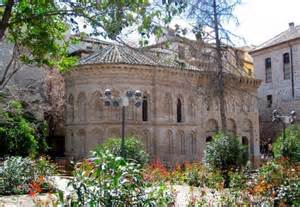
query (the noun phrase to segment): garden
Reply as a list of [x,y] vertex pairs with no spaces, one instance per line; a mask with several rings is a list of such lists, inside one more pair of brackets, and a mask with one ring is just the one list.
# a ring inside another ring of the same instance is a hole
[[[238,137],[223,133],[215,134],[211,142],[207,144],[203,162],[177,164],[173,166],[164,166],[160,160],[150,160],[149,155],[143,150],[144,146],[135,137],[126,137],[125,148],[125,156],[121,157],[121,138],[110,138],[90,152],[90,156],[76,163],[71,163],[66,172],[58,168],[57,164],[45,156],[47,148],[43,131],[43,123],[32,121],[30,116],[26,116],[23,111],[22,104],[18,102],[11,102],[7,111],[1,114],[1,119],[6,121],[0,125],[0,138],[6,142],[1,143],[1,153],[2,160],[0,166],[0,206],[5,206],[5,200],[24,195],[31,199],[35,206],[186,206],[190,207],[205,206],[300,206],[300,126],[291,126],[286,131],[286,137],[278,137],[272,148],[273,156],[266,160],[262,160],[259,167],[255,167],[247,159],[247,151],[245,146],[240,143]],[[60,182],[66,182],[65,188],[59,188]],[[41,196],[48,197],[45,202]]]

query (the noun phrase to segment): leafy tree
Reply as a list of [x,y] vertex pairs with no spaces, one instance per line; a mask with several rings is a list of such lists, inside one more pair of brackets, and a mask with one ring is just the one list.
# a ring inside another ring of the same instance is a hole
[[45,140],[46,132],[46,125],[43,121],[42,123],[29,116],[25,114],[21,103],[17,101],[11,101],[8,105],[6,109],[0,112],[0,156],[14,155],[23,156],[34,156],[41,152],[45,152],[47,149],[47,145]]
[[211,43],[215,43],[214,49],[215,51],[213,57],[212,57],[216,66],[217,71],[217,75],[210,81],[215,86],[209,88],[210,91],[209,94],[213,93],[215,95],[219,98],[219,103],[221,122],[221,126],[223,131],[227,130],[225,105],[226,107],[225,98],[225,82],[224,78],[225,66],[228,65],[232,66],[238,70],[240,69],[230,63],[230,60],[226,60],[226,55],[230,50],[226,49],[227,45],[232,45],[233,43],[231,39],[233,33],[232,33],[224,27],[228,23],[233,20],[238,20],[234,17],[233,12],[237,5],[241,4],[241,0],[188,0],[187,3],[187,18],[193,21],[194,26],[193,31],[196,35],[197,39]]
[[205,161],[211,168],[220,170],[225,180],[225,186],[228,187],[229,183],[229,177],[228,175],[229,171],[235,170],[245,165],[247,161],[246,150],[244,146],[240,143],[237,137],[228,135],[226,134],[220,133],[213,136],[213,140],[207,144],[205,155]]
[[142,1],[138,0],[114,1],[107,0],[95,1],[67,1],[63,0],[51,1],[44,1],[38,0],[34,1],[28,0],[4,0],[0,7],[0,43],[7,39],[15,45],[13,54],[0,78],[0,89],[3,89],[11,78],[19,69],[17,64],[20,59],[24,62],[29,64],[46,65],[53,67],[57,67],[62,70],[69,68],[76,63],[76,58],[67,56],[67,49],[70,42],[64,39],[64,35],[68,28],[65,23],[68,23],[70,29],[79,34],[82,23],[84,28],[88,28],[92,35],[107,37],[115,40],[124,28],[134,25],[138,25],[138,30],[141,35],[148,38],[151,33],[158,35],[162,33],[159,25],[153,20],[158,20],[166,13],[163,11],[169,11],[167,17],[162,18],[165,23],[171,20],[170,15],[175,14],[177,10],[177,6],[172,3],[167,4],[166,6],[151,4],[146,0]]

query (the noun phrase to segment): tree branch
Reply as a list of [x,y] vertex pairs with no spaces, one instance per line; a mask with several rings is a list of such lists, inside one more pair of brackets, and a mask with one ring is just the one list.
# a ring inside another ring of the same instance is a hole
[[1,42],[5,34],[6,30],[8,26],[9,18],[10,20],[12,9],[14,4],[14,0],[8,0],[8,1],[5,7],[5,10],[2,17],[0,25],[0,40]]

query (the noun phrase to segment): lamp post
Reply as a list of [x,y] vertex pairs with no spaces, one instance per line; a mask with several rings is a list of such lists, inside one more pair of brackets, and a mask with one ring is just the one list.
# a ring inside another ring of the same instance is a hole
[[273,110],[272,115],[272,122],[282,123],[283,129],[283,141],[282,154],[285,156],[287,152],[285,144],[286,136],[286,134],[285,130],[287,125],[289,124],[293,124],[296,120],[296,113],[293,109],[288,115],[281,115],[277,110]]
[[126,113],[125,112],[125,108],[130,105],[129,104],[133,103],[136,108],[140,107],[142,103],[142,92],[139,90],[130,90],[126,91],[123,95],[114,97],[111,89],[105,89],[104,93],[105,97],[104,105],[108,107],[114,107],[116,108],[121,107],[122,109],[122,115],[121,134],[121,156],[125,158],[126,157],[125,150],[125,117]]

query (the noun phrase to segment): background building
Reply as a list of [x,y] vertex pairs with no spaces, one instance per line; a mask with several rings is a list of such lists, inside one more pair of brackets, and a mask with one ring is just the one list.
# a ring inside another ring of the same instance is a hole
[[300,104],[300,46],[300,26],[295,26],[294,23],[290,23],[288,29],[254,49],[251,53],[254,59],[255,77],[263,81],[258,90],[260,121],[261,138],[264,143],[274,139],[281,130],[281,127],[271,122],[272,110],[276,109],[284,114],[288,113],[292,110],[296,110],[299,114]]

